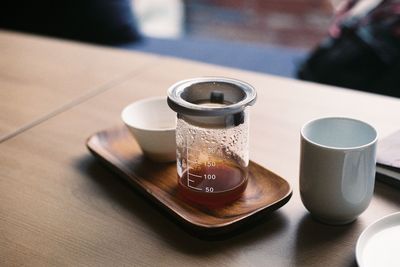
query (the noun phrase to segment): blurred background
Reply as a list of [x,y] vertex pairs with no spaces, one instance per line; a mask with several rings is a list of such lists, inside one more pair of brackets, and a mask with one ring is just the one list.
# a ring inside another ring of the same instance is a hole
[[3,0],[4,4],[0,10],[0,28],[87,42],[119,48],[182,58],[230,67],[288,77],[393,96],[400,97],[400,25],[400,0],[143,0],[36,0]]
[[133,7],[141,33],[147,36],[161,38],[197,37],[256,43],[260,45],[272,45],[310,49],[317,45],[327,34],[327,30],[332,18],[335,2],[328,0],[134,0]]

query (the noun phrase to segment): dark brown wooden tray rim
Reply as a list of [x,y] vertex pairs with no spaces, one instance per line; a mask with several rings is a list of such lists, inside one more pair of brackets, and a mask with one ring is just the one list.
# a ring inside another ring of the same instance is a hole
[[[100,149],[104,151],[103,155],[98,153],[99,147],[94,150],[91,146],[93,140],[100,134],[108,130],[104,130],[95,133],[89,136],[86,141],[86,146],[91,153],[105,165],[124,179],[143,195],[147,199],[149,199],[152,203],[157,205],[161,210],[165,210],[172,216],[180,222],[183,227],[196,235],[199,233],[202,235],[211,236],[223,235],[224,233],[233,231],[249,221],[251,217],[257,218],[261,217],[264,213],[268,213],[276,210],[285,205],[290,199],[293,193],[291,185],[284,179],[267,169],[267,171],[278,177],[279,177],[287,183],[288,189],[287,194],[283,196],[283,197],[268,205],[254,210],[240,217],[224,223],[214,224],[204,224],[192,221],[181,214],[176,213],[173,209],[150,193],[142,186],[140,184],[140,178],[133,174],[132,175],[135,179],[131,179],[131,177],[122,165],[116,166],[110,162],[119,161],[116,159],[112,159],[113,155],[108,152],[107,150],[102,147]],[[250,164],[252,164],[259,168],[265,169],[264,167],[250,160]]]

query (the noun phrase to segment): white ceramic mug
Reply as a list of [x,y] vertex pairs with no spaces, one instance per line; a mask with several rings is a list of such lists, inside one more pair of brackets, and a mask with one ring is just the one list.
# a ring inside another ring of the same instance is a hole
[[300,194],[303,203],[312,216],[323,222],[331,224],[345,224],[354,221],[368,206],[373,195],[375,179],[377,132],[371,125],[358,120],[347,118],[332,117],[317,119],[306,123],[301,130],[300,184]]

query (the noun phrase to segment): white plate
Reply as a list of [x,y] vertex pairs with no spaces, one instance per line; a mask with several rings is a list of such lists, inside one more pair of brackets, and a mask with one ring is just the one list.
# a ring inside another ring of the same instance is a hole
[[376,267],[374,266],[396,267],[400,267],[400,212],[384,217],[368,226],[362,233],[358,239],[356,247],[356,258],[357,262],[360,267]]

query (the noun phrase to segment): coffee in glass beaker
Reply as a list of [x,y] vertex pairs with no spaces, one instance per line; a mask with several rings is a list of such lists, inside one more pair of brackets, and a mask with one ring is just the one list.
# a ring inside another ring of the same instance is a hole
[[168,90],[168,102],[171,108],[177,112],[177,124],[176,133],[177,155],[178,190],[180,195],[190,202],[208,206],[219,206],[230,203],[239,198],[246,188],[247,184],[247,171],[249,160],[249,116],[248,107],[254,103],[256,98],[256,90],[248,84],[238,80],[216,77],[207,77],[187,80],[177,83]]

